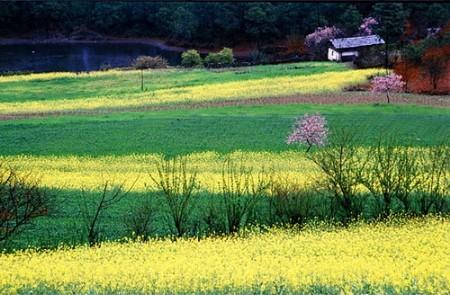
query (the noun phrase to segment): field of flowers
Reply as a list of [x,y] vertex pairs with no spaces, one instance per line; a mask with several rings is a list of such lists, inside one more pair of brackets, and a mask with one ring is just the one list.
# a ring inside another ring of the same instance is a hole
[[[95,157],[83,156],[29,156],[25,155],[15,156],[2,156],[0,159],[22,171],[32,171],[40,176],[42,185],[55,189],[68,189],[77,190],[82,188],[88,190],[97,190],[107,181],[117,184],[125,182],[129,187],[134,183],[132,190],[139,192],[149,189],[149,174],[156,174],[156,166],[162,159],[164,155],[152,154],[144,155],[110,156]],[[257,173],[263,170],[277,177],[281,177],[304,185],[308,180],[308,176],[312,176],[317,169],[305,157],[304,153],[292,152],[273,153],[269,152],[237,152],[226,154],[220,154],[215,152],[192,153],[183,157],[189,162],[188,173],[197,173],[202,189],[213,192],[217,190],[222,177],[222,170],[225,160],[229,159]]]
[[[351,70],[338,63],[300,63],[219,70],[198,69],[190,71],[175,69],[144,72],[144,91],[140,90],[140,71],[110,71],[78,74],[66,73],[37,74],[0,77],[0,132],[0,182],[13,188],[1,192],[0,197],[14,209],[16,197],[33,195],[44,203],[28,214],[32,220],[6,238],[4,234],[14,226],[13,212],[22,212],[0,204],[0,294],[275,294],[298,293],[333,294],[442,294],[450,288],[450,232],[448,186],[448,151],[444,141],[450,131],[446,97],[438,97],[438,106],[366,104],[362,105],[302,104],[288,99],[294,95],[346,96],[345,87],[366,82],[368,77],[378,74],[379,69]],[[319,114],[322,140],[309,143],[310,152],[294,143],[303,136],[288,137],[296,118],[306,114]],[[340,155],[338,145],[333,145],[341,130],[350,130],[359,138]],[[394,137],[396,145],[375,149],[379,140]],[[388,165],[374,165],[377,156],[388,160]],[[394,187],[385,184],[383,177],[400,182]],[[267,98],[271,103],[256,106],[258,98]],[[227,106],[225,102],[242,102],[249,105]],[[388,194],[380,194],[380,186],[389,190]]]
[[272,229],[263,234],[243,233],[237,236],[207,238],[202,240],[184,239],[174,242],[170,240],[152,240],[148,242],[106,243],[97,248],[79,247],[74,249],[62,248],[55,251],[40,251],[28,250],[0,256],[0,292],[25,294],[32,290],[34,294],[47,294],[52,292],[97,294],[102,293],[165,294],[170,293],[227,294],[234,293],[282,294],[297,292],[334,294],[351,293],[378,294],[382,293],[403,294],[444,294],[450,289],[450,221],[437,218],[429,218],[425,220],[411,220],[397,224],[393,221],[389,224],[353,225],[345,229],[306,229],[299,231],[292,229]]
[[[171,86],[160,89],[156,87],[150,91],[136,92],[121,91],[117,93],[107,93],[103,95],[93,94],[79,98],[69,98],[63,93],[59,93],[60,97],[52,99],[41,99],[21,101],[0,101],[0,114],[15,114],[83,111],[89,110],[134,108],[175,103],[233,100],[267,97],[275,97],[298,94],[327,93],[338,91],[349,85],[357,84],[367,81],[367,77],[379,74],[380,69],[367,69],[365,70],[353,70],[317,73],[307,75],[301,74],[287,76],[277,75],[269,77],[256,77],[252,79],[243,79],[235,81],[222,80],[198,85],[190,85],[186,86],[182,84],[175,87]],[[75,79],[73,74],[45,74],[17,77],[16,84],[22,80],[31,81],[43,79],[47,82],[53,79],[57,81],[68,77]],[[102,87],[109,85],[114,86],[114,79],[120,79],[120,74],[116,72],[108,77],[112,80],[103,81]],[[0,78],[0,84],[11,82],[12,77]],[[103,77],[102,74],[94,74],[89,78]],[[40,91],[48,91],[45,87]],[[5,96],[0,93],[0,97]]]
[[[158,189],[151,185],[150,175],[156,175],[159,163],[166,157],[161,154],[135,154],[137,155],[92,157],[86,156],[33,156],[29,155],[7,156],[0,156],[0,162],[6,163],[21,172],[32,172],[39,177],[41,185],[51,189],[100,191],[107,180],[110,184],[118,185],[122,184],[135,192],[153,191]],[[188,154],[180,157],[188,162],[186,173],[191,175],[196,174],[198,179],[200,190],[215,193],[219,191],[224,165],[229,161],[240,167],[244,168],[255,176],[261,173],[276,179],[281,179],[297,185],[306,186],[313,184],[321,175],[320,169],[310,160],[305,152],[291,151],[277,153],[269,152],[251,152],[237,151],[232,153],[222,154],[215,152],[204,152]],[[361,154],[367,154],[367,148],[360,148]],[[415,151],[423,151],[426,149],[416,148]]]

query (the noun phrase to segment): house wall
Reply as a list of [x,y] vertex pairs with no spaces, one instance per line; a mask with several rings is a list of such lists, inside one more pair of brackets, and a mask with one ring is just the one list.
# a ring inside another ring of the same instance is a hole
[[354,49],[352,50],[350,50],[339,52],[333,48],[328,48],[328,60],[333,61],[351,61],[355,58],[359,56],[359,51]]
[[359,56],[359,52],[357,50],[354,50],[350,51],[345,51],[341,53],[342,57],[347,56],[347,57],[349,56],[353,56],[357,57]]
[[340,61],[341,59],[341,54],[337,51],[332,48],[328,48],[328,60],[333,61]]

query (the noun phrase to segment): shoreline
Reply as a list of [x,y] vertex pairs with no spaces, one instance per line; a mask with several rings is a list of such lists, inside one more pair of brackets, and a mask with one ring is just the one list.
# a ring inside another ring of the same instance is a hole
[[[167,40],[156,38],[126,38],[106,37],[100,40],[76,40],[69,38],[12,38],[0,37],[0,46],[5,45],[24,45],[47,44],[51,44],[55,45],[62,44],[141,44],[156,47],[163,50],[181,53],[190,49],[195,49],[202,54],[206,54],[220,50],[216,48],[212,49],[208,49],[199,47],[186,47],[167,44]],[[254,49],[249,47],[236,46],[233,50],[235,56],[240,58],[249,56]]]

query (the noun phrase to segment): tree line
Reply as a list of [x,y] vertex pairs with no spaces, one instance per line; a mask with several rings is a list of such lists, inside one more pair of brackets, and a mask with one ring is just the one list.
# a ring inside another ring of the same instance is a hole
[[[292,35],[304,36],[314,31],[316,27],[336,25],[349,34],[356,32],[364,17],[371,16],[382,16],[391,12],[390,7],[391,3],[286,3],[175,3],[153,2],[118,2],[88,1],[53,1],[0,2],[0,36],[36,35],[42,37],[52,37],[69,34],[81,26],[108,36],[127,37],[156,37],[205,46],[231,46],[244,42],[268,44]],[[450,3],[396,3],[396,15],[398,15],[398,31],[395,35],[400,35],[406,21],[413,27],[419,38],[427,35],[427,29],[443,26],[450,18]]]

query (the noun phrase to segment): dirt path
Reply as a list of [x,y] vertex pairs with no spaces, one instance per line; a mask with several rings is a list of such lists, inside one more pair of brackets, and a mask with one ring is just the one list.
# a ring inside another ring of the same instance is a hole
[[[192,103],[184,103],[160,105],[156,105],[122,108],[105,108],[90,110],[61,111],[49,112],[34,112],[18,114],[0,114],[0,120],[10,120],[51,117],[69,115],[96,115],[129,112],[153,112],[169,110],[194,109],[232,106],[269,105],[298,104],[361,104],[382,104],[386,103],[386,97],[365,92],[345,92],[344,93],[313,95],[299,95],[283,97],[256,98],[240,100],[215,101]],[[394,94],[391,98],[391,103],[403,105],[422,105],[447,108],[450,107],[450,96],[438,96],[410,95]]]

